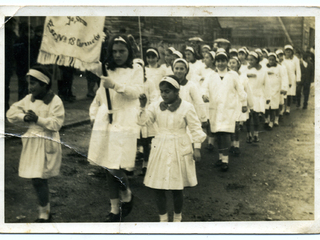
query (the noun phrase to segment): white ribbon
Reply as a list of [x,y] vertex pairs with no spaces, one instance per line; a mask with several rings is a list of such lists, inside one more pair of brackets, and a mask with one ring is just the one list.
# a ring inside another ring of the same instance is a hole
[[174,79],[170,77],[165,76],[167,77],[162,78],[162,81],[161,79],[160,83],[165,81],[166,82],[170,83],[172,85],[177,89],[180,89],[180,86],[178,82]]
[[34,69],[30,69],[28,73],[27,74],[27,75],[32,76],[41,81],[47,84],[51,83],[50,82],[50,81],[49,77],[44,74],[43,73],[39,71]]

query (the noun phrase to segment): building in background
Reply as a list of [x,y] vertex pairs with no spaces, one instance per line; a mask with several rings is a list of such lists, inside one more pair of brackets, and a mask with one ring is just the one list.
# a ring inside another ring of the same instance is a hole
[[[315,17],[140,17],[142,44],[144,48],[150,46],[158,47],[161,46],[165,47],[170,46],[180,49],[188,43],[188,39],[192,37],[199,37],[203,40],[203,44],[208,44],[212,46],[214,40],[218,38],[224,38],[229,40],[233,47],[238,47],[245,46],[253,48],[260,47],[273,49],[282,47],[286,44],[291,44],[296,48],[304,50],[310,50],[315,44]],[[139,17],[110,17],[106,17],[105,26],[111,34],[123,31],[133,36],[140,45]],[[29,22],[34,28],[44,24],[45,17],[15,17],[18,22]]]

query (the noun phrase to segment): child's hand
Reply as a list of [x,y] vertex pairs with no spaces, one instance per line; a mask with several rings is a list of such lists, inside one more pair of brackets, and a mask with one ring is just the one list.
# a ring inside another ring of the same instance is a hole
[[289,84],[290,89],[292,85],[293,84]]
[[113,89],[115,85],[114,81],[109,77],[107,77],[101,76],[101,78],[103,85],[105,88],[109,88]]
[[280,92],[280,93],[284,95],[286,95],[287,91],[283,90]]
[[92,119],[90,123],[91,128],[93,128],[95,120],[96,119]]
[[270,102],[270,100],[266,100],[266,104],[269,104]]
[[205,95],[202,96],[204,102],[206,103],[209,102],[209,97]]
[[247,112],[247,106],[242,106],[242,111],[243,113]]
[[201,156],[200,149],[195,148],[194,151],[194,158],[196,162],[199,162],[201,160]]
[[25,118],[27,122],[35,122],[35,124],[38,120],[38,116],[31,110],[28,110],[28,112],[26,114]]
[[147,98],[145,94],[141,94],[139,97],[140,105],[141,108],[144,108],[145,107],[147,102]]

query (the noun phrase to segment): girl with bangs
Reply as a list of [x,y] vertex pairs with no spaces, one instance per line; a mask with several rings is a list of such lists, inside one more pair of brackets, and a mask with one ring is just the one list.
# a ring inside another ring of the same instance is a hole
[[[175,51],[176,51],[174,47],[170,47],[166,49],[165,54],[165,63],[160,66],[160,67],[165,73],[165,75],[171,75],[173,74],[172,69],[172,64],[174,60],[174,55],[173,55]],[[157,88],[158,90],[158,86],[156,86]]]
[[[247,68],[243,73],[246,74],[249,79],[249,85],[253,95],[253,106],[246,124],[247,126],[247,143],[252,143],[252,141],[256,143],[260,142],[259,135],[259,113],[265,113],[265,106],[270,103],[270,85],[268,80],[268,76],[265,68],[260,65],[260,57],[257,52],[251,51],[248,57],[248,62],[249,64]],[[253,120],[254,127],[253,138],[251,131],[251,122]]]
[[133,196],[130,189],[128,179],[125,170],[131,171],[135,165],[135,161],[137,141],[139,137],[140,128],[137,124],[137,119],[133,118],[137,115],[137,109],[139,106],[139,97],[143,92],[143,70],[141,66],[137,64],[133,64],[133,51],[130,43],[128,39],[125,35],[115,35],[110,41],[108,45],[106,62],[103,63],[104,76],[100,76],[101,80],[101,84],[93,101],[90,107],[90,118],[93,126],[88,153],[88,160],[92,163],[105,168],[107,171],[111,209],[105,220],[107,222],[119,222],[132,211],[133,203]]
[[158,94],[159,92],[159,85],[160,81],[166,74],[165,70],[158,65],[159,58],[160,56],[158,50],[155,48],[148,48],[146,51],[146,57],[147,65],[145,68],[146,77],[148,80],[149,81],[153,82],[156,88],[157,92]]
[[203,68],[204,65],[201,60],[197,60],[196,57],[196,53],[193,47],[187,46],[184,53],[185,53],[185,58],[189,65],[189,68],[188,73],[186,77],[187,79],[196,83],[199,88],[200,86],[201,77],[199,74],[200,69]]
[[215,166],[220,166],[222,171],[227,171],[229,167],[229,157],[230,135],[234,133],[238,110],[238,96],[242,104],[242,111],[247,112],[247,96],[243,88],[240,83],[238,74],[236,72],[228,70],[228,54],[223,50],[219,50],[216,55],[216,64],[217,72],[214,72],[207,76],[203,84],[204,93],[203,98],[204,102],[209,102],[209,119],[211,131],[216,137],[218,144],[219,154],[219,158]]

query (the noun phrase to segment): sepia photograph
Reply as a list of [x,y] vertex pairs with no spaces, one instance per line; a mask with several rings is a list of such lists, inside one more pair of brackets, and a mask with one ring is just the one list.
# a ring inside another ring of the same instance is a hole
[[320,232],[317,220],[316,165],[316,64],[316,20],[320,10],[301,7],[267,7],[225,8],[201,7],[192,9],[180,7],[95,7],[91,9],[64,7],[27,7],[12,15],[10,10],[1,7],[3,27],[1,34],[4,40],[2,56],[4,64],[3,85],[3,151],[0,181],[3,185],[3,208],[0,232],[65,233],[310,233]]

